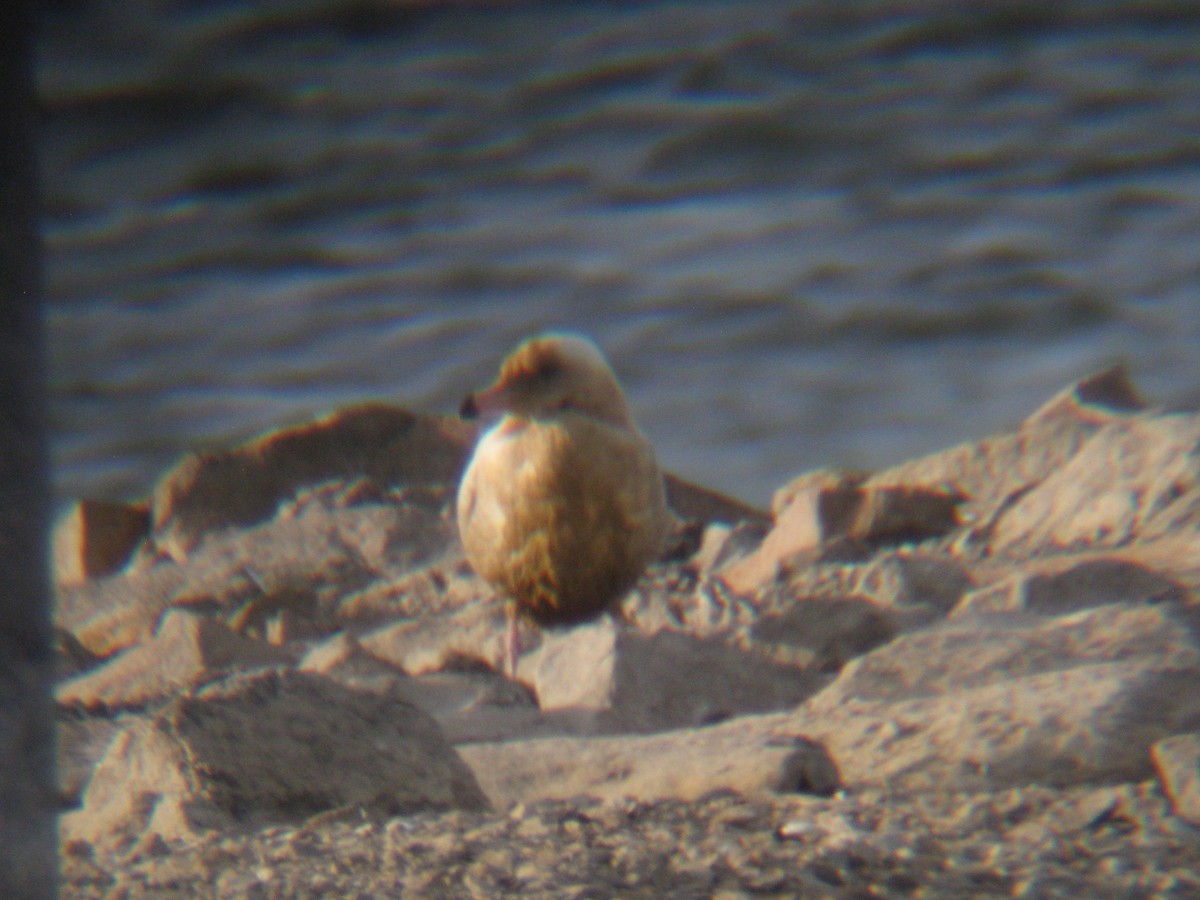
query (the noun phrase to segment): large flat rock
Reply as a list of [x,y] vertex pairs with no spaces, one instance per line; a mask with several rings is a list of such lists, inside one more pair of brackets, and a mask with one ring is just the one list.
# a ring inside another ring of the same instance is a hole
[[671,797],[690,801],[717,790],[827,794],[840,787],[837,767],[822,747],[789,730],[789,718],[782,714],[740,717],[737,721],[707,728],[681,729],[663,734],[629,737],[562,737],[462,745],[458,751],[475,773],[481,787],[496,806],[552,798],[565,799],[583,795],[605,799],[624,797],[649,800]]
[[445,741],[433,720],[406,702],[385,694],[355,691],[315,674],[268,672],[237,677],[181,696],[156,714],[134,720],[115,735],[85,790],[82,809],[63,816],[63,841],[83,841],[106,851],[122,853],[200,836],[209,831],[291,821],[350,804],[391,815],[429,809],[482,809],[487,803],[468,769]]

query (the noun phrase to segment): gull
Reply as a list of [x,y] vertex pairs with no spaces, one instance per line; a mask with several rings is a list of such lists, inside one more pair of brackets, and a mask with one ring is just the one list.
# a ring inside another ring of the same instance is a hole
[[468,563],[506,599],[507,634],[505,648],[508,674],[515,677],[519,649],[517,619],[523,615],[541,625],[568,625],[592,619],[615,607],[661,551],[669,523],[663,480],[652,447],[633,423],[624,393],[607,361],[593,342],[577,334],[548,333],[525,340],[505,360],[493,385],[464,399],[460,414],[493,423],[483,433],[464,472],[457,497],[457,522]]

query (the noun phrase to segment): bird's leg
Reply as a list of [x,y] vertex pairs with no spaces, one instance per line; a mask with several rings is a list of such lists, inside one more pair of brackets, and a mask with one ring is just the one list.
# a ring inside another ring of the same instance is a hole
[[506,674],[515,681],[517,677],[517,666],[521,649],[517,604],[513,601],[507,601],[506,606],[506,620],[505,659]]

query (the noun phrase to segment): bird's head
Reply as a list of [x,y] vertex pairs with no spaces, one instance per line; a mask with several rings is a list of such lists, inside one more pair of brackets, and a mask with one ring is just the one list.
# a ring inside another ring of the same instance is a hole
[[469,395],[463,402],[460,412],[466,418],[494,416],[505,413],[534,418],[550,417],[569,410],[622,426],[629,424],[628,407],[623,393],[612,370],[600,351],[592,341],[578,335],[550,333],[528,339],[516,348],[502,364],[497,380],[485,390]]

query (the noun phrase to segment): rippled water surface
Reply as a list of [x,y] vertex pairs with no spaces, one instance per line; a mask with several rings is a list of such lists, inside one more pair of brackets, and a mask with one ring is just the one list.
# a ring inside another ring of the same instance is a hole
[[489,380],[501,356],[519,337],[549,327],[585,330],[608,352],[666,466],[760,504],[793,474],[822,465],[884,466],[1013,424],[1070,380],[1122,359],[1152,402],[1200,406],[1200,15],[1160,14],[1158,4],[1033,3],[925,4],[774,2],[543,4],[497,10],[413,9],[392,2],[67,3],[46,15],[40,51],[55,482],[60,495],[139,496],[181,451],[229,443],[358,399],[384,399],[449,413],[466,391]]

